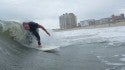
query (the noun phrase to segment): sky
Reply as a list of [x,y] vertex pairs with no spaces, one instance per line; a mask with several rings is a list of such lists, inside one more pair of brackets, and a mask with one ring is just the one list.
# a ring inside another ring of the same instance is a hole
[[34,21],[41,24],[47,28],[50,29],[54,29],[59,28],[59,16],[65,13],[74,13],[77,17],[78,22],[89,19],[98,19],[102,18],[109,17],[113,14],[118,15],[121,13],[125,13],[125,0],[0,0],[0,20],[14,20],[19,22],[28,21]]

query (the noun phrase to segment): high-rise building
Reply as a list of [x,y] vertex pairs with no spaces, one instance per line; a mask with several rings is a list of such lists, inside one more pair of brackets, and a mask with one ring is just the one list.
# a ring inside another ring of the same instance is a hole
[[62,29],[69,29],[77,27],[77,21],[76,16],[72,13],[68,13],[64,14],[59,17],[60,27]]

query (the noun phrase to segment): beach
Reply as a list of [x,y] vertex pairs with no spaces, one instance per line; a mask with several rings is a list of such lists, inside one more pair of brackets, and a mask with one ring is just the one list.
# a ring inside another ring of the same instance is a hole
[[67,31],[74,30],[85,29],[89,29],[102,28],[112,27],[125,26],[125,21],[120,22],[110,23],[108,23],[97,25],[92,25],[88,26],[80,27],[69,29],[53,29],[53,30],[58,32],[59,31]]

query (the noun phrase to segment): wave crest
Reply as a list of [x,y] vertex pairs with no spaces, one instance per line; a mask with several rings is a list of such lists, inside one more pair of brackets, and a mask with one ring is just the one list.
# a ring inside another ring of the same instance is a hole
[[23,24],[13,21],[0,21],[0,31],[1,33],[6,35],[10,37],[14,40],[25,46],[31,46],[31,44],[33,48],[34,41],[33,43],[34,39],[34,38],[30,32],[25,30],[22,25]]

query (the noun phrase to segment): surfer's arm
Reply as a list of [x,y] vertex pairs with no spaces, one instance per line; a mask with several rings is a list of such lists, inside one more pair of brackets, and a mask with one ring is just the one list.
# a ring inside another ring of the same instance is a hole
[[38,25],[38,27],[45,31],[50,37],[50,34],[42,25]]

